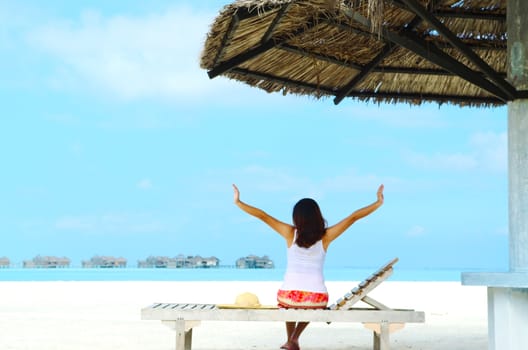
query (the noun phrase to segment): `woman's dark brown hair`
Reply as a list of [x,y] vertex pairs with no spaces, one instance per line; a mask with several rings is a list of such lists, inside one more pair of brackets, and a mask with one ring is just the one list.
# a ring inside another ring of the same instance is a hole
[[313,199],[305,198],[296,203],[293,210],[293,222],[297,231],[296,244],[300,247],[308,248],[318,241],[322,239],[326,231],[326,222],[322,215],[322,214],[318,205]]

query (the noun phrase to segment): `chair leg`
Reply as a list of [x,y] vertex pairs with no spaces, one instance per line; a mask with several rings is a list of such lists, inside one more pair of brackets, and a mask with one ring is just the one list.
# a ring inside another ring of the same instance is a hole
[[389,350],[390,348],[390,328],[388,323],[382,323],[380,324],[379,325],[379,333],[375,331],[373,331],[373,349],[376,350]]
[[193,329],[191,327],[189,330],[185,332],[185,350],[191,350],[192,346],[192,333]]
[[186,330],[186,325],[184,320],[179,320],[175,322],[176,340],[176,345],[175,349],[178,350],[191,350],[192,344],[192,328]]
[[192,346],[192,332],[193,328],[201,324],[201,321],[185,320],[181,320],[169,321],[161,320],[162,324],[163,324],[176,332],[176,350],[191,350]]

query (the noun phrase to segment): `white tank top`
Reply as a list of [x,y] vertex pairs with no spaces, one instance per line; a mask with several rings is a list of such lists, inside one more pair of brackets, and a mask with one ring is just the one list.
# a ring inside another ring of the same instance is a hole
[[287,251],[287,266],[283,283],[281,287],[282,290],[297,290],[313,292],[327,293],[327,289],[324,282],[323,267],[325,259],[326,253],[323,246],[322,240],[320,240],[308,248],[299,247],[295,242],[296,238],[296,234],[294,234],[294,241]]

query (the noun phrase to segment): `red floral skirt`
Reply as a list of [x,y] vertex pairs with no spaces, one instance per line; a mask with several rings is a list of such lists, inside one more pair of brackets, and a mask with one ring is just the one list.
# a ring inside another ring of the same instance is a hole
[[328,303],[328,293],[314,292],[291,290],[279,290],[277,294],[278,307],[289,308],[316,309],[325,308]]

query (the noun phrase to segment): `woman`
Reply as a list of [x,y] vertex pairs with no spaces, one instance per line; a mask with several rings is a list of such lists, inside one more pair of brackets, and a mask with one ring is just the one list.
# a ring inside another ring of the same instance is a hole
[[[384,185],[378,187],[376,202],[355,211],[335,225],[327,227],[318,205],[313,199],[306,198],[300,200],[293,208],[293,226],[276,219],[260,209],[247,204],[240,200],[240,193],[237,187],[233,184],[234,194],[234,202],[241,209],[247,213],[260,219],[281,235],[285,239],[288,248],[287,255],[287,267],[283,283],[277,294],[277,300],[280,307],[287,308],[326,308],[328,301],[328,293],[324,282],[323,271],[324,259],[329,245],[356,221],[372,213],[382,205],[384,200],[383,193]],[[309,322],[286,322],[287,342],[280,348],[288,350],[299,350],[299,337]]]

